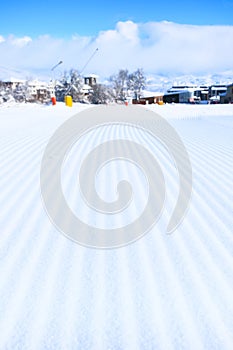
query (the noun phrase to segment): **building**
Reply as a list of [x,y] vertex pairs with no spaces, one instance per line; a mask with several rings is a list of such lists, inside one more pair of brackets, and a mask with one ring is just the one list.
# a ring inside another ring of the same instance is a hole
[[21,86],[25,84],[25,80],[18,79],[12,78],[11,78],[7,80],[3,80],[1,83],[1,86],[6,89],[10,89],[12,91]]
[[167,92],[164,96],[164,103],[192,103],[196,104],[196,103],[200,104],[215,103],[219,103],[221,94],[226,92],[226,85],[218,85],[208,86],[204,85],[198,86],[189,86],[184,85],[180,86],[174,86],[170,89]]
[[142,104],[144,105],[149,104],[158,104],[163,103],[163,98],[164,94],[160,92],[157,92],[143,91],[143,96],[138,99],[134,98],[133,100],[132,98],[132,103],[135,104]]
[[209,98],[210,102],[213,103],[220,103],[221,94],[222,95],[224,95],[226,93],[227,89],[227,85],[212,85],[211,87],[210,85]]
[[194,94],[199,100],[199,103],[202,104],[207,104],[209,99],[210,94],[209,93],[209,86],[205,85],[203,85],[195,89]]
[[98,76],[94,74],[90,74],[90,75],[84,77],[84,84],[92,87],[97,84],[97,82]]
[[221,95],[221,94],[225,93],[227,89],[227,85],[214,85],[210,86],[210,98],[212,97],[216,97]]
[[37,80],[32,80],[27,83],[27,93],[28,97],[26,98],[30,101],[31,100],[35,100],[43,102],[50,100],[51,97],[54,96],[54,87],[52,83],[48,84],[46,82],[42,82]]
[[163,101],[166,103],[196,103],[200,102],[200,98],[197,94],[198,88],[197,86],[191,86],[184,85],[180,86],[174,86],[168,90],[167,91],[164,95]]
[[[168,90],[166,94],[164,94],[163,98],[163,102],[166,103],[190,103],[195,101],[194,88],[192,87],[182,86],[178,86],[174,87],[174,85],[172,88]],[[198,98],[195,99],[199,100]]]
[[226,91],[220,95],[220,103],[233,103],[233,83],[228,85],[227,86]]

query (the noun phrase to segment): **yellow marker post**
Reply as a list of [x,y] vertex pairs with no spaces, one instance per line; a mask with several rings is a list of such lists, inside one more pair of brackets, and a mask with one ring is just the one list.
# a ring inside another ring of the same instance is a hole
[[66,106],[71,107],[72,107],[73,103],[72,98],[72,96],[68,95],[66,96],[65,97],[65,102]]

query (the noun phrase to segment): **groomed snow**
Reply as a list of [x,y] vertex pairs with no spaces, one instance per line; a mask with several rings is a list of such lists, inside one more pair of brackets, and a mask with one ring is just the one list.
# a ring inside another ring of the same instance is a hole
[[[172,235],[166,235],[165,231],[177,193],[177,182],[173,164],[166,152],[158,151],[158,157],[165,175],[168,197],[161,218],[154,228],[140,240],[123,248],[111,250],[98,250],[85,248],[71,241],[56,230],[45,213],[40,194],[40,165],[43,153],[50,136],[66,120],[83,109],[93,107],[76,103],[71,109],[60,102],[55,106],[25,105],[0,105],[0,234],[0,349],[7,350],[60,350],[82,349],[105,350],[136,349],[140,350],[159,349],[164,350],[177,349],[192,350],[211,349],[232,350],[233,344],[233,139],[233,105],[152,105],[147,107],[167,118],[183,140],[191,160],[193,171],[193,193],[188,213],[181,225]],[[125,133],[136,138],[133,130],[111,129],[117,138]],[[101,127],[91,141],[101,142]],[[72,168],[66,167],[68,179],[72,177]],[[144,190],[140,188],[140,183],[136,183],[139,193]],[[149,143],[148,147],[155,147]]]

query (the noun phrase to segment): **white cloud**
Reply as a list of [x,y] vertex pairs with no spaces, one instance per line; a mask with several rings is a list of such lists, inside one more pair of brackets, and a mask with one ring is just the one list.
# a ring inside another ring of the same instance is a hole
[[116,26],[116,30],[122,38],[128,40],[129,43],[135,45],[139,43],[139,35],[138,26],[137,24],[132,22],[133,21],[129,21],[125,22],[118,22]]
[[9,36],[7,41],[12,45],[13,45],[20,48],[25,46],[33,40],[28,36],[18,37],[20,38],[10,35],[12,36]]
[[49,76],[51,68],[61,59],[65,63],[55,72],[58,76],[64,69],[75,68],[81,70],[98,46],[99,51],[88,64],[84,72],[92,72],[104,77],[114,73],[121,68],[126,68],[133,70],[139,67],[143,67],[146,73],[155,74],[200,74],[215,73],[232,69],[233,43],[233,26],[203,26],[183,25],[164,21],[164,22],[135,23],[131,21],[117,23],[115,29],[100,32],[95,38],[75,35],[69,39],[59,39],[48,36],[41,36],[33,40],[27,36],[20,38],[10,36],[4,38],[0,36],[0,49],[1,65],[9,66],[24,70]]

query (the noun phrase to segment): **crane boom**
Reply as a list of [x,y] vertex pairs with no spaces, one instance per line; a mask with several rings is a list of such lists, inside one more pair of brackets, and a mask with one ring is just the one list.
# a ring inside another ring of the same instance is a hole
[[97,52],[99,50],[97,47],[95,50],[89,58],[81,70],[80,73],[81,74],[84,70],[88,64]]

